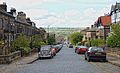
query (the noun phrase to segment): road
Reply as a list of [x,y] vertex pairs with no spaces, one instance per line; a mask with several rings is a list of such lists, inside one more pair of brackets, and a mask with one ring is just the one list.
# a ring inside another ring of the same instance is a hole
[[76,55],[78,54],[74,53],[74,49],[73,48],[69,48],[65,46],[64,46],[60,52],[52,59],[48,59],[38,60],[31,64],[28,64],[23,67],[17,69],[11,72],[12,73],[120,73],[120,67],[118,67],[106,62],[88,62],[84,60],[84,55]]

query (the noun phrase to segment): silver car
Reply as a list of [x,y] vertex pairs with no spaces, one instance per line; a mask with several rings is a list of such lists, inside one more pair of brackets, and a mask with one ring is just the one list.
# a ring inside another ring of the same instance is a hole
[[42,46],[38,54],[38,56],[40,59],[43,58],[52,58],[53,56],[51,49],[51,46],[49,45],[47,46]]

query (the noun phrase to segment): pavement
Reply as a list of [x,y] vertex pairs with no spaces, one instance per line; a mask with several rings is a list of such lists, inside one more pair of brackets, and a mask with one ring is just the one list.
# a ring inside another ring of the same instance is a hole
[[38,53],[34,53],[34,54],[29,55],[31,56],[23,57],[15,61],[10,64],[1,64],[0,67],[0,73],[9,73],[11,71],[17,69],[15,68],[25,67],[27,63],[28,64],[29,64],[37,60],[38,58]]
[[108,62],[112,64],[120,67],[120,56],[118,55],[113,54],[109,53],[107,55]]

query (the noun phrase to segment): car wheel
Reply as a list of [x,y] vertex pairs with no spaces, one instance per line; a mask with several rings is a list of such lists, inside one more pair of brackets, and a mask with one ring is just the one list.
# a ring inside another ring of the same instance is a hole
[[56,56],[56,53],[53,55]]
[[107,60],[105,59],[102,60],[105,62],[107,62]]
[[77,49],[76,53],[79,54],[78,50]]
[[53,56],[53,55],[51,55],[50,57],[52,60]]
[[87,57],[87,61],[90,62],[90,57]]
[[40,60],[43,58],[39,57]]
[[86,56],[85,59],[86,60],[87,60]]

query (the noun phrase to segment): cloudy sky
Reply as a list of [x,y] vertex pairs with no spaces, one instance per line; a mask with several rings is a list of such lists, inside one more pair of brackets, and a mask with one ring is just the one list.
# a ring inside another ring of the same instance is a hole
[[49,24],[51,28],[52,27],[86,27],[92,25],[96,21],[98,17],[108,13],[110,12],[110,9],[111,5],[117,3],[115,2],[120,2],[120,0],[0,0],[0,3],[5,2],[7,3],[8,7],[8,12],[10,8],[13,7],[17,9],[17,12],[22,11],[26,13],[28,18],[29,16],[33,22],[34,21],[36,23],[37,27],[48,27]]

